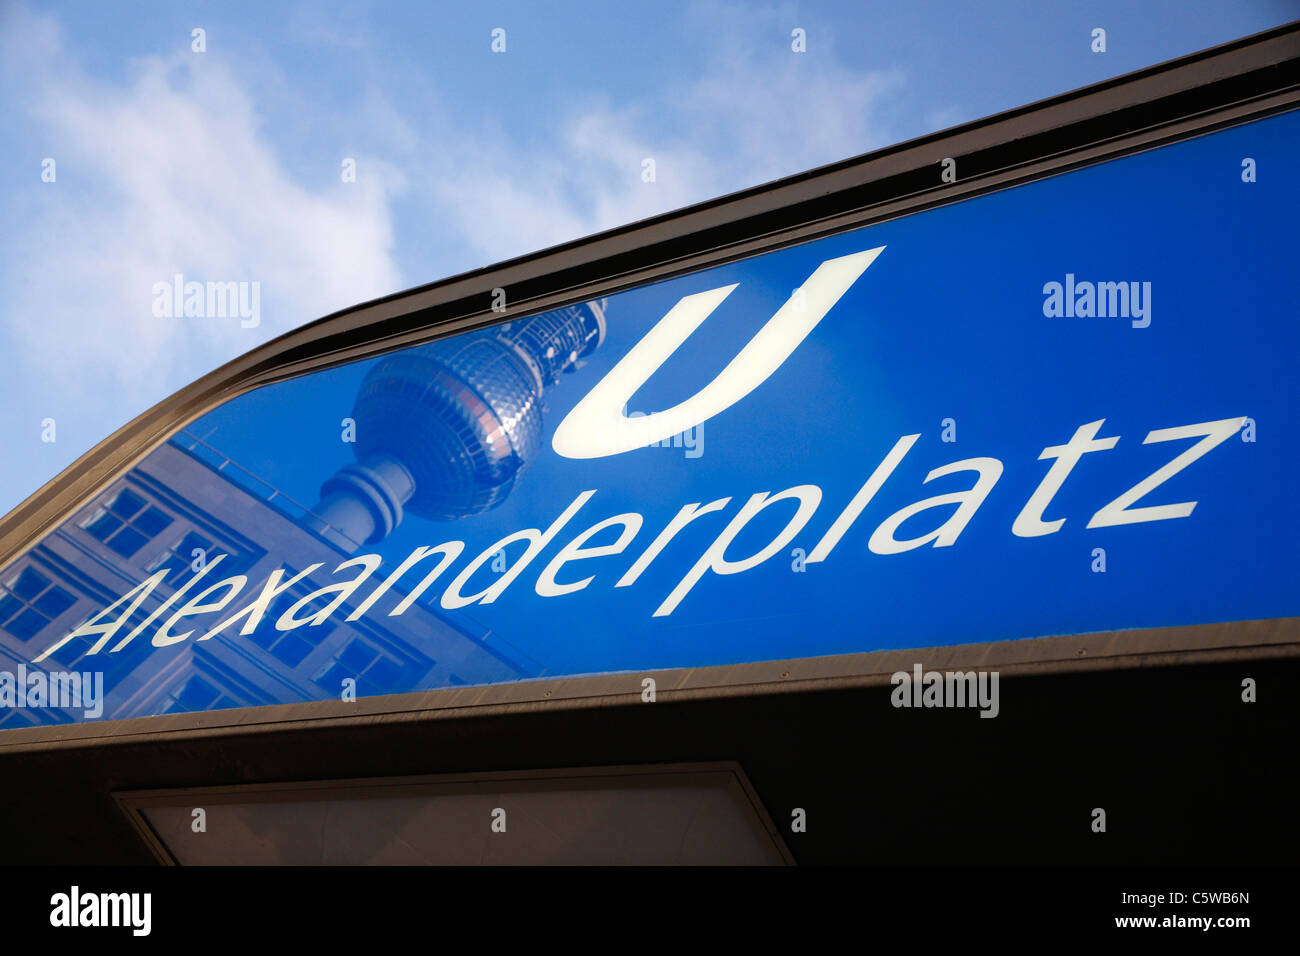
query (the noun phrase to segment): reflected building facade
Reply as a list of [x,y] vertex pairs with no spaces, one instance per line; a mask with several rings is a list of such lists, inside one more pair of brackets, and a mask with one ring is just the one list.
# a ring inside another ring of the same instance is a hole
[[[0,670],[94,671],[104,674],[104,720],[337,698],[350,678],[357,698],[451,686],[488,684],[543,676],[543,666],[463,612],[438,608],[437,594],[422,594],[398,617],[387,614],[410,594],[398,583],[359,621],[344,620],[363,598],[355,595],[324,622],[281,631],[268,624],[321,585],[307,576],[273,598],[257,630],[245,637],[232,628],[202,640],[188,640],[162,652],[151,644],[152,626],[115,652],[116,639],[92,656],[92,639],[78,638],[59,646],[40,666],[31,663],[42,652],[160,570],[167,573],[117,633],[124,634],[143,622],[216,555],[222,555],[221,576],[245,575],[256,592],[277,569],[288,580],[317,563],[326,575],[365,545],[384,539],[408,512],[436,521],[481,514],[506,500],[542,442],[542,392],[604,341],[603,304],[592,302],[456,337],[376,361],[355,398],[356,462],[324,479],[319,503],[308,509],[186,430],[179,433],[122,476],[8,569],[0,581]],[[80,721],[78,713],[42,707],[0,710],[0,729]],[[330,602],[324,596],[300,612],[305,617]],[[395,569],[381,565],[374,576],[384,579]]]

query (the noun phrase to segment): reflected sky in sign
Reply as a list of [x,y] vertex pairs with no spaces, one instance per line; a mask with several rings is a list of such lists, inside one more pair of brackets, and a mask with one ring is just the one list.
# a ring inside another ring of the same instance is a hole
[[[1300,523],[1294,496],[1296,298],[1292,217],[1300,191],[1289,171],[1300,128],[1293,113],[954,205],[255,390],[190,423],[0,574],[0,672],[68,669],[105,674],[103,719],[338,698],[351,681],[359,697],[536,678],[717,664],[1299,614],[1290,550]],[[557,424],[683,297],[735,283],[736,289],[628,401],[627,413],[652,413],[688,399],[713,379],[823,261],[882,246],[884,250],[766,382],[677,440],[584,461],[562,457],[550,447]],[[1087,527],[1097,512],[1202,439],[1143,442],[1152,430],[1244,419],[1247,426],[1213,440],[1132,507],[1196,502],[1187,516]],[[805,486],[819,490],[817,506],[773,555],[733,575],[705,568],[669,613],[655,614],[729,527],[725,562],[761,553],[795,517],[797,499],[771,503],[737,529],[732,523],[751,496]],[[1052,465],[1039,454],[1096,421],[1115,447],[1081,455],[1042,516],[1065,523],[1053,532],[1022,538],[1011,527]],[[1002,470],[985,497],[923,509],[895,528],[895,541],[922,538],[964,513],[951,543],[883,553],[867,544],[887,518],[923,498],[972,492],[977,474],[968,468],[925,480],[934,469],[969,460],[997,460]],[[1142,291],[1151,324],[1137,328],[1128,316],[1045,315],[1046,285],[1122,282]],[[822,562],[805,560],[900,437],[919,436]],[[631,521],[620,550],[561,565],[554,580],[584,587],[545,597],[537,583],[562,549],[594,524],[622,515],[584,544],[612,546]],[[76,636],[33,663],[66,635],[154,575],[162,575],[146,596],[94,654],[98,634]],[[12,705],[0,710],[0,728],[84,720],[81,708]],[[728,501],[680,528],[632,582],[616,586],[687,504]],[[187,601],[235,576],[224,607],[179,618],[155,647],[159,626]],[[252,628],[212,629],[294,576]],[[533,555],[523,539],[497,552],[497,541],[528,529],[548,530],[567,509],[573,513]],[[398,573],[415,551],[460,542]],[[219,555],[200,582],[147,619]],[[493,598],[449,606],[448,591]],[[1258,181],[1243,182],[1242,158],[1255,159]],[[419,587],[444,555],[443,573]]]

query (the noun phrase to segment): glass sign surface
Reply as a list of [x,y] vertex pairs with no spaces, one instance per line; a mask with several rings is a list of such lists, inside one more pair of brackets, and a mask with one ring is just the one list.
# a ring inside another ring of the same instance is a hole
[[[1300,113],[1291,113],[613,295],[261,387],[186,425],[0,572],[0,728],[403,693],[458,686],[1297,615],[1300,596],[1294,582],[1297,316],[1295,220],[1300,181],[1286,174],[1300,138]],[[1242,174],[1244,156],[1258,165],[1257,182]]]

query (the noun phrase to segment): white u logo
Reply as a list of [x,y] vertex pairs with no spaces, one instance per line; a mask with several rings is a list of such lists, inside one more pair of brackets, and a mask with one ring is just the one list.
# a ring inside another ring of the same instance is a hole
[[568,458],[585,459],[610,456],[667,439],[705,421],[739,401],[771,376],[885,248],[881,247],[825,261],[711,382],[686,400],[670,408],[645,416],[629,417],[623,413],[628,400],[734,290],[735,284],[683,297],[568,414],[556,430],[551,444],[556,453]]

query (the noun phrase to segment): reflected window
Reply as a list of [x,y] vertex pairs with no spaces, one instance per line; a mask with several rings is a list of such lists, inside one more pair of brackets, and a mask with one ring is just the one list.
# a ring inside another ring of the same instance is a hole
[[23,640],[29,640],[71,607],[76,601],[74,595],[55,584],[51,579],[29,565],[15,575],[0,583],[0,628]]
[[363,640],[357,638],[348,643],[334,661],[327,665],[315,679],[321,686],[336,693],[342,685],[342,680],[350,678],[356,680],[356,692],[358,697],[394,693],[403,674],[403,665]]
[[222,692],[214,683],[200,676],[195,675],[190,677],[172,693],[163,709],[162,713],[180,713],[237,707],[241,705],[238,701]]
[[[109,687],[115,683],[110,675],[114,673],[124,673],[133,667],[141,654],[148,654],[148,645],[134,642],[122,651],[113,650],[118,645],[116,640],[105,645],[105,649],[111,652],[110,656],[90,656],[96,670],[105,672]],[[95,636],[85,636],[68,641],[49,653],[47,660],[59,665],[66,670],[74,669],[75,665],[88,655],[97,640]],[[137,609],[121,626],[119,637],[129,633],[145,621],[147,613],[144,609]],[[79,628],[88,622],[100,612],[96,612],[81,618],[61,631],[60,636]]]
[[66,643],[50,653],[48,659],[55,662],[66,669],[71,669],[78,660],[85,655],[90,646],[86,641],[74,640]]
[[[305,625],[289,631],[280,631],[273,626],[259,628],[248,638],[278,659],[291,667],[296,667],[338,627],[327,621],[317,626]],[[271,602],[265,616],[265,621],[274,622],[313,588],[299,586],[282,593]],[[323,597],[297,612],[297,618],[305,619],[326,606],[333,597]],[[292,578],[299,572],[289,569],[285,573],[285,578]]]
[[202,533],[190,529],[173,546],[165,550],[146,565],[146,570],[150,573],[167,566],[170,572],[163,579],[166,584],[174,589],[179,587],[185,579],[196,573],[193,562],[197,559],[196,552],[203,552],[205,562],[210,562],[217,556],[223,554],[228,555],[221,566],[223,576],[230,576],[245,572],[251,563],[250,557],[216,541]]
[[98,506],[79,524],[82,529],[124,558],[132,557],[172,523],[172,518],[141,495],[128,488],[120,490],[105,503]]

